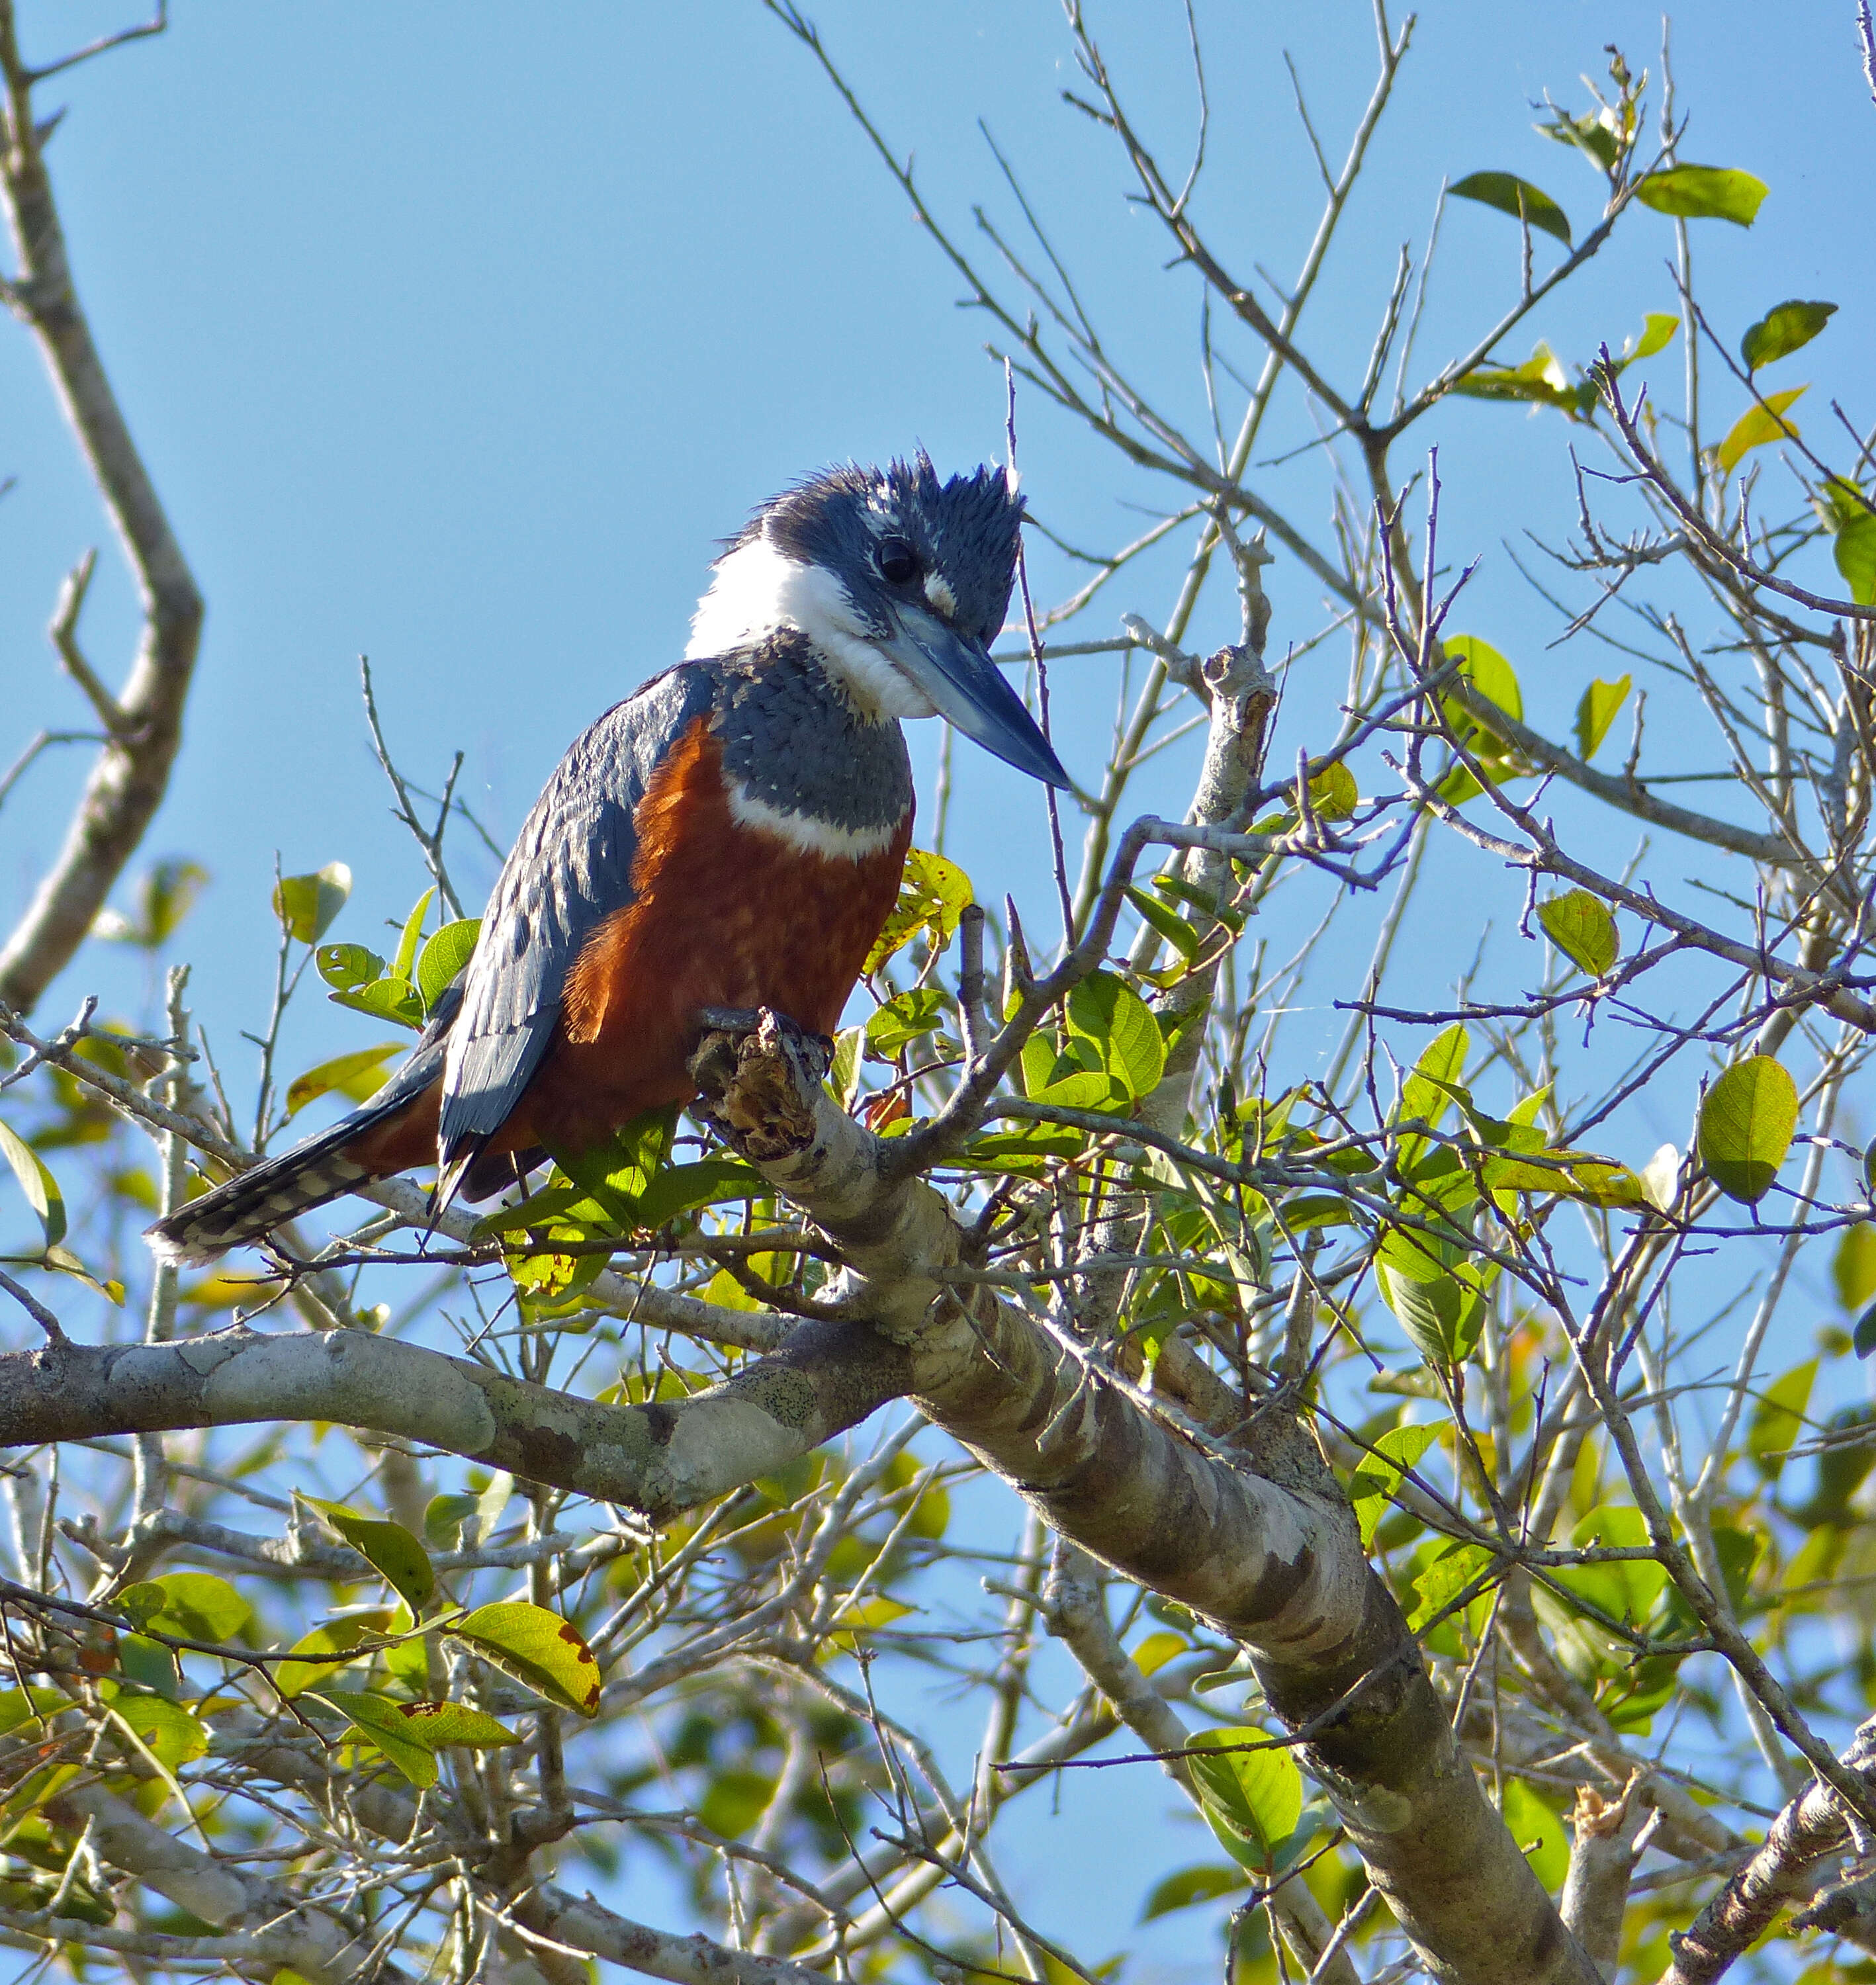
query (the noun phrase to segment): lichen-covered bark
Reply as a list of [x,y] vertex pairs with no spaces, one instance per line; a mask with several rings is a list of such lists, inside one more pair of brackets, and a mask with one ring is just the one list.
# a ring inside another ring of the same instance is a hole
[[284,1419],[324,1420],[424,1442],[530,1480],[667,1517],[771,1472],[816,1447],[908,1389],[910,1368],[904,1351],[862,1328],[819,1322],[802,1325],[781,1349],[691,1399],[637,1406],[603,1404],[509,1377],[472,1362],[357,1331],[271,1335],[242,1326],[160,1345],[86,1346],[65,1341],[0,1357],[0,1448],[124,1433]]
[[772,1181],[838,1242],[853,1267],[842,1292],[846,1310],[909,1348],[915,1395],[930,1417],[983,1458],[1064,1535],[1124,1574],[1199,1611],[1249,1649],[1268,1701],[1293,1731],[1387,1900],[1437,1977],[1475,1985],[1597,1985],[1598,1977],[1461,1757],[1405,1619],[1365,1557],[1351,1510],[1313,1443],[1279,1397],[1267,1401],[1246,1430],[1241,1450],[1209,1445],[1157,1416],[1039,1322],[980,1288],[966,1302],[945,1272],[962,1258],[964,1240],[940,1194],[923,1180],[886,1177],[879,1141],[838,1110],[788,1031],[767,1021],[738,1044],[708,1043],[696,1066],[717,1121]]

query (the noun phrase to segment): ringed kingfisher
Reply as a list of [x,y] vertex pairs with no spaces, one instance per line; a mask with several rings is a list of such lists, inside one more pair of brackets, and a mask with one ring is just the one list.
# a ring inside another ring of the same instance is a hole
[[940,715],[1013,766],[1054,787],[1070,784],[1054,750],[988,655],[1012,593],[1023,503],[1004,470],[990,466],[942,482],[922,450],[912,462],[822,472],[762,506],[716,563],[683,660],[605,714],[573,744],[529,814],[493,888],[472,959],[439,1003],[415,1050],[374,1098],[333,1127],[206,1194],[149,1231],[160,1256],[200,1264],[365,1182],[432,1164],[439,1167],[436,1204],[499,1191],[552,1151],[583,1152],[642,1113],[691,1098],[686,1065],[707,1007],[772,1008],[809,1032],[831,1034],[897,894],[912,833],[915,795],[899,718]]

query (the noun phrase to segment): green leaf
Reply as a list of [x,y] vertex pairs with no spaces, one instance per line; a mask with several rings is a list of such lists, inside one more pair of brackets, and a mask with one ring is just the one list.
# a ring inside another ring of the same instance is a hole
[[1619,940],[1614,919],[1599,898],[1586,890],[1577,888],[1546,898],[1538,905],[1538,919],[1555,945],[1578,967],[1594,979],[1603,979],[1612,970],[1619,955]]
[[1446,1368],[1462,1362],[1476,1343],[1483,1319],[1483,1300],[1477,1288],[1436,1261],[1422,1238],[1390,1229],[1377,1253],[1377,1275],[1382,1295],[1424,1361],[1431,1367]]
[[435,1785],[439,1774],[434,1748],[408,1727],[398,1712],[402,1706],[380,1696],[354,1691],[319,1690],[321,1698],[351,1719],[341,1741],[368,1744],[378,1749],[410,1783],[422,1789]]
[[414,970],[422,938],[422,925],[437,892],[433,887],[425,891],[416,902],[403,928],[395,955],[390,968],[390,975],[394,978],[414,983]]
[[1864,606],[1876,604],[1876,515],[1865,513],[1841,526],[1836,533],[1833,554],[1838,571],[1848,585],[1853,602]]
[[1312,807],[1320,819],[1331,822],[1346,820],[1353,816],[1360,804],[1360,786],[1353,772],[1343,761],[1336,760],[1311,774],[1307,788]]
[[1482,1170],[1487,1184],[1492,1191],[1548,1194],[1600,1207],[1631,1208],[1652,1203],[1643,1181],[1629,1167],[1614,1160],[1583,1151],[1541,1150],[1516,1157],[1493,1156],[1486,1160]]
[[1741,415],[1718,446],[1716,458],[1720,474],[1727,475],[1748,451],[1787,438],[1797,438],[1801,432],[1795,424],[1780,417],[1809,388],[1806,385],[1770,395],[1762,405],[1756,403]]
[[118,1610],[141,1631],[163,1611],[168,1598],[163,1587],[151,1581],[135,1583],[118,1594],[116,1603]]
[[204,1725],[179,1704],[156,1694],[119,1690],[109,1705],[159,1763],[171,1770],[204,1755],[209,1748],[210,1734]]
[[[1445,655],[1461,663],[1461,673],[1478,695],[1494,705],[1515,720],[1521,721],[1524,714],[1520,687],[1514,668],[1498,650],[1478,637],[1463,634],[1450,639],[1444,643]],[[1455,725],[1463,735],[1467,727],[1479,727],[1481,720],[1468,711],[1457,711]]]
[[1371,1550],[1375,1533],[1405,1474],[1417,1466],[1427,1449],[1440,1437],[1441,1428],[1433,1425],[1413,1424],[1393,1429],[1382,1434],[1358,1466],[1350,1483],[1349,1495],[1359,1521],[1363,1550]]
[[1699,1117],[1698,1149],[1702,1164],[1721,1191],[1740,1203],[1755,1204],[1770,1187],[1792,1141],[1797,1120],[1800,1099],[1792,1077],[1773,1057],[1757,1054],[1728,1067],[1710,1087],[1703,1103]]
[[193,861],[171,859],[156,862],[140,877],[136,890],[136,913],[129,918],[108,907],[95,919],[90,935],[103,941],[130,944],[152,952],[160,949],[180,925],[210,878],[207,870]]
[[1561,111],[1555,112],[1552,120],[1533,127],[1542,134],[1580,151],[1605,173],[1613,170],[1622,153],[1622,141],[1615,126],[1615,113],[1605,106],[1600,110],[1573,117]]
[[1135,1099],[1127,1083],[1102,1070],[1078,1070],[1047,1083],[1032,1093],[1031,1101],[1060,1108],[1125,1114],[1131,1109]]
[[331,1002],[376,1018],[420,1030],[424,1023],[423,1008],[415,988],[406,979],[388,975],[353,991],[334,991],[327,996]]
[[1775,1481],[1782,1470],[1787,1451],[1803,1438],[1806,1427],[1805,1414],[1819,1363],[1814,1357],[1786,1372],[1767,1387],[1757,1399],[1747,1426],[1747,1447],[1761,1475]]
[[1867,1359],[1876,1349],[1876,1305],[1872,1305],[1858,1319],[1853,1333],[1853,1349],[1858,1359]]
[[1143,1923],[1189,1906],[1207,1903],[1241,1889],[1245,1885],[1245,1873],[1238,1867],[1215,1864],[1194,1866],[1169,1874],[1154,1886],[1145,1901],[1140,1920]]
[[284,1697],[293,1698],[351,1662],[367,1658],[359,1649],[375,1644],[387,1631],[392,1615],[388,1608],[375,1608],[325,1622],[301,1637],[289,1651],[294,1656],[307,1658],[281,1662],[271,1670],[276,1688]]
[[480,927],[480,919],[466,919],[445,924],[425,944],[417,963],[415,982],[426,1012],[433,1010],[439,998],[468,964],[474,952]]
[[[1639,1558],[1566,1568],[1558,1573],[1559,1582],[1606,1613],[1637,1627],[1646,1624],[1667,1587],[1669,1577],[1665,1568],[1654,1559]],[[1632,1504],[1605,1504],[1591,1510],[1573,1527],[1571,1542],[1578,1550],[1594,1547],[1644,1549],[1651,1543],[1642,1513]]]
[[1626,342],[1624,349],[1616,364],[1619,371],[1652,356],[1665,348],[1679,328],[1680,321],[1676,314],[1652,312],[1646,314],[1642,334],[1632,345]]
[[193,1572],[167,1573],[150,1582],[165,1595],[160,1609],[144,1621],[145,1627],[182,1637],[225,1644],[233,1642],[254,1617],[251,1604],[225,1580],[212,1574]]
[[1128,885],[1126,888],[1127,898],[1145,922],[1185,959],[1189,960],[1197,952],[1202,942],[1202,932],[1170,906],[1137,885]]
[[634,1224],[641,1229],[656,1230],[687,1212],[706,1206],[760,1197],[772,1190],[760,1173],[739,1160],[717,1157],[668,1167],[657,1175],[639,1197]]
[[468,1643],[479,1656],[544,1698],[590,1718],[597,1714],[602,1690],[598,1661],[576,1627],[555,1614],[526,1602],[510,1601],[483,1606],[445,1629],[449,1634]]
[[303,1496],[298,1498],[316,1510],[333,1533],[360,1553],[418,1614],[436,1590],[435,1572],[422,1543],[402,1525],[388,1520],[362,1516],[340,1504]]
[[1413,1579],[1416,1603],[1408,1616],[1408,1624],[1417,1634],[1427,1627],[1494,1563],[1493,1553],[1481,1545],[1462,1543],[1440,1547]]
[[52,1174],[29,1146],[4,1122],[0,1120],[0,1155],[3,1155],[42,1227],[45,1248],[58,1247],[67,1231],[67,1218],[63,1199]]
[[[1301,1775],[1287,1748],[1271,1744],[1263,1731],[1249,1726],[1198,1731],[1189,1739],[1188,1749],[1222,1752],[1216,1758],[1192,1756],[1188,1761],[1208,1819],[1221,1842],[1242,1867],[1268,1872],[1274,1866],[1277,1851],[1296,1829],[1303,1804]],[[1234,1745],[1258,1745],[1255,1749],[1230,1749]]]
[[344,906],[352,889],[352,875],[345,862],[334,861],[314,873],[281,878],[271,895],[273,907],[289,938],[309,945],[315,944]]
[[489,1714],[469,1705],[452,1701],[419,1701],[392,1705],[406,1735],[433,1750],[452,1745],[486,1749],[515,1745],[522,1741],[517,1735]]
[[1832,1266],[1833,1279],[1840,1304],[1846,1311],[1859,1309],[1876,1295],[1876,1228],[1864,1221],[1845,1229],[1836,1248]]
[[950,998],[940,987],[918,986],[899,994],[878,1009],[867,1020],[864,1031],[867,1043],[879,1053],[893,1057],[908,1044],[938,1029],[950,1008]]
[[1482,363],[1454,382],[1451,391],[1468,397],[1554,406],[1577,415],[1586,411],[1596,397],[1594,388],[1574,383],[1547,343],[1539,341],[1529,359],[1517,368]]
[[1423,1123],[1437,1128],[1454,1101],[1451,1086],[1459,1083],[1469,1049],[1469,1036],[1463,1023],[1453,1023],[1442,1030],[1425,1049],[1404,1083],[1394,1119],[1397,1123]]
[[385,961],[380,956],[357,944],[337,944],[320,946],[315,952],[315,966],[322,979],[329,986],[342,992],[352,992],[375,981],[383,975]]
[[1035,1178],[1045,1175],[1050,1160],[1074,1157],[1080,1154],[1087,1140],[1087,1133],[1071,1127],[1037,1123],[1022,1126],[1010,1131],[983,1134],[973,1139],[960,1161],[966,1167],[999,1175]]
[[1649,176],[1636,186],[1636,198],[1659,213],[1685,218],[1720,218],[1750,227],[1768,190],[1764,183],[1744,171],[1688,164],[1673,166]]
[[862,970],[869,976],[923,931],[936,949],[942,950],[956,930],[962,912],[972,900],[972,885],[967,875],[955,865],[930,851],[913,848],[909,853],[899,898],[867,957]]
[[318,1097],[336,1090],[356,1102],[364,1102],[381,1087],[388,1076],[382,1066],[387,1056],[405,1051],[407,1043],[395,1040],[335,1057],[305,1072],[291,1083],[286,1095],[287,1115],[290,1118]]
[[1471,173],[1449,187],[1452,195],[1481,203],[1517,218],[1570,246],[1572,240],[1570,224],[1562,210],[1542,190],[1515,175],[1498,170]]
[[475,1513],[478,1499],[473,1495],[444,1492],[433,1496],[425,1507],[423,1533],[426,1543],[440,1550],[450,1549],[459,1536],[461,1523]]
[[1586,761],[1593,757],[1629,694],[1632,678],[1626,674],[1611,683],[1593,679],[1578,703],[1575,719],[1575,734],[1579,756]]
[[1746,331],[1740,346],[1741,354],[1749,373],[1801,348],[1821,333],[1839,307],[1830,302],[1792,300],[1777,304]]
[[1522,1780],[1508,1777],[1504,1782],[1502,1818],[1541,1885],[1554,1895],[1561,1892],[1569,1863],[1570,1848],[1564,1826],[1557,1815]]
[[1099,1050],[1107,1071],[1119,1079],[1137,1101],[1151,1094],[1162,1077],[1165,1057],[1165,1043],[1156,1020],[1138,993],[1115,974],[1098,970],[1077,985],[1068,994],[1064,1018],[1069,1034],[1089,1041]]

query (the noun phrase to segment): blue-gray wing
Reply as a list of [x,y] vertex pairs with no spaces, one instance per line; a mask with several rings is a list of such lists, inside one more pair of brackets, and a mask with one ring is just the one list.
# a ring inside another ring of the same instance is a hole
[[505,1123],[540,1066],[553,1040],[567,976],[583,944],[606,918],[630,903],[637,843],[634,818],[660,764],[696,720],[714,708],[717,680],[708,667],[686,663],[659,677],[597,720],[567,751],[526,819],[493,890],[464,982],[461,1015],[449,1035],[442,1096],[439,1146],[444,1167],[470,1156]]

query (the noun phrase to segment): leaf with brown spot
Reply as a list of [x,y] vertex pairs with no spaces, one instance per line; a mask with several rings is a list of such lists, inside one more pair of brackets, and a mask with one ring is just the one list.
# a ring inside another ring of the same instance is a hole
[[484,1605],[452,1624],[446,1631],[494,1666],[548,1700],[588,1717],[597,1715],[601,1693],[600,1671],[597,1658],[575,1627],[549,1610],[524,1602],[509,1601]]

